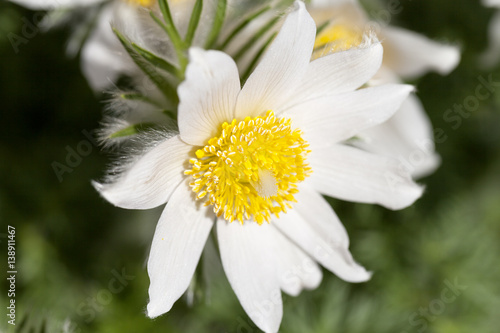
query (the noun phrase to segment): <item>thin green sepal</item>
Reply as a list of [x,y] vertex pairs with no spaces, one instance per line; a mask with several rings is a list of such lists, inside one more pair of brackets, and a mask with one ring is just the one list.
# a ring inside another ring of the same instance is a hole
[[276,24],[280,19],[280,17],[276,17],[272,19],[257,32],[246,44],[242,46],[238,52],[233,57],[235,61],[238,61],[258,40]]
[[202,10],[203,6],[203,0],[197,0],[194,5],[193,8],[190,20],[184,42],[186,48],[189,48],[192,44],[193,39],[200,20]]
[[233,40],[235,36],[241,32],[250,22],[258,17],[267,11],[272,7],[268,6],[267,6],[252,14],[243,20],[229,35],[220,46],[219,49],[223,49]]
[[257,53],[252,61],[248,66],[241,78],[242,85],[244,84],[251,74],[253,69],[267,48],[272,41],[273,41],[277,34],[277,32],[271,35],[266,41],[261,48]]
[[215,14],[215,18],[210,32],[205,44],[205,49],[212,49],[223,25],[224,24],[227,6],[227,0],[218,0],[216,13]]
[[157,125],[153,123],[140,123],[138,124],[134,124],[120,130],[109,135],[109,138],[112,139],[124,137],[137,134],[141,132],[155,127]]

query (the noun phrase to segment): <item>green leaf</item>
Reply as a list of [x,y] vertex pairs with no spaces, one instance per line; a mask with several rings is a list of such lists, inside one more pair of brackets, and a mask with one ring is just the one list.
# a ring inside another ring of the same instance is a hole
[[171,110],[163,110],[162,113],[164,114],[168,117],[175,121],[177,121],[177,116],[176,112],[175,112]]
[[241,47],[239,51],[237,51],[233,58],[236,62],[237,61],[254,45],[280,20],[280,17],[275,17],[268,21],[268,23],[266,24],[260,29],[257,32],[246,44]]
[[41,328],[39,332],[42,333],[46,333],[46,319],[45,317],[42,321]]
[[22,316],[20,322],[17,327],[16,332],[21,332],[22,329],[28,326],[26,326],[26,325],[28,321],[28,315],[24,315],[23,318]]
[[138,124],[134,124],[120,130],[109,135],[109,138],[112,139],[124,137],[134,135],[146,130],[153,128],[157,125],[153,123],[140,123]]
[[267,11],[272,7],[268,6],[267,6],[252,14],[247,17],[236,27],[234,29],[224,41],[220,46],[219,49],[223,49],[233,40],[235,36],[241,32],[250,22],[258,17]]
[[174,103],[178,103],[178,97],[175,88],[171,86],[165,77],[158,72],[154,66],[144,60],[140,54],[138,54],[134,47],[131,44],[119,31],[114,28],[113,27],[113,31],[120,41],[123,46],[136,64],[152,81],[165,96]]
[[183,47],[183,43],[179,33],[173,21],[171,14],[170,8],[168,4],[167,0],[158,0],[159,5],[164,19],[165,24],[164,25],[166,31],[174,44],[176,44]]
[[161,105],[157,102],[153,100],[146,96],[139,93],[121,93],[119,96],[120,98],[128,100],[138,101],[145,102],[158,107],[161,107]]
[[218,36],[225,20],[226,11],[227,5],[227,0],[218,0],[216,13],[215,14],[215,18],[210,32],[205,45],[205,49],[209,49],[212,48]]
[[173,44],[177,54],[180,66],[183,72],[188,63],[187,58],[185,54],[185,51],[187,48],[178,31],[173,21],[171,14],[170,8],[168,4],[167,0],[158,0],[159,5],[164,19],[163,23],[151,10],[150,14],[157,24],[159,24],[165,31],[169,37]]
[[241,81],[243,85],[251,74],[253,69],[271,42],[273,41],[277,34],[277,33],[278,32],[274,33],[269,37],[261,48],[257,53],[251,63],[250,63],[242,76]]
[[150,62],[153,66],[160,68],[170,73],[175,76],[179,77],[180,72],[179,69],[172,64],[166,60],[160,57],[134,43],[131,43],[131,45],[135,50],[139,54],[145,59]]
[[189,24],[184,43],[185,43],[186,48],[189,48],[192,44],[193,39],[200,19],[203,6],[203,0],[197,0],[194,5],[191,16]]

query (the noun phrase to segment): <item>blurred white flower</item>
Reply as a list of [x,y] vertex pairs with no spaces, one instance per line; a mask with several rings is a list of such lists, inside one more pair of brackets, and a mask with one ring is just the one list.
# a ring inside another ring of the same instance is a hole
[[156,317],[170,310],[174,303],[188,288],[206,241],[215,222],[222,264],[229,281],[244,309],[259,328],[266,332],[277,332],[282,318],[281,290],[295,296],[304,288],[317,288],[323,276],[317,262],[346,281],[361,282],[370,279],[370,273],[354,261],[348,249],[349,241],[346,231],[329,205],[320,193],[345,200],[379,204],[391,209],[401,209],[413,203],[423,192],[407,175],[400,175],[396,161],[342,143],[360,132],[385,121],[394,114],[414,87],[396,84],[360,89],[378,70],[382,61],[382,46],[378,41],[369,40],[361,47],[328,55],[310,62],[315,39],[315,24],[301,2],[297,2],[269,49],[242,88],[236,63],[225,53],[192,48],[184,82],[179,85],[178,134],[144,133],[143,138],[149,147],[128,164],[111,170],[109,179],[102,184],[94,184],[102,196],[114,205],[129,209],[148,209],[167,203],[156,228],[148,263],[150,280],[148,316]]
[[[499,63],[500,59],[500,10],[498,10],[493,16],[490,22],[488,31],[489,35],[489,45],[487,50],[481,55],[480,60],[482,66],[486,68],[490,68],[494,66]],[[500,0],[483,0],[483,5],[490,7],[496,7],[500,9]]]
[[[122,73],[140,80],[142,74],[129,57],[111,29],[111,24],[126,37],[136,44],[165,58],[176,64],[175,48],[163,29],[151,19],[149,12],[153,11],[158,17],[162,17],[157,0],[9,0],[34,10],[47,10],[51,12],[61,11],[66,20],[71,20],[71,14],[82,12],[89,14],[93,12],[96,16],[79,23],[86,27],[74,27],[77,32],[69,43],[68,48],[70,53],[77,53],[81,46],[82,59],[82,70],[90,85],[97,92],[101,92],[112,85]],[[167,0],[172,14],[173,21],[181,36],[185,36],[196,0]],[[210,32],[210,28],[215,18],[218,4],[216,0],[205,0],[197,30],[192,42],[193,45],[204,46]],[[251,1],[227,1],[225,28],[229,32],[234,28],[240,18],[240,7],[251,12],[255,6]],[[238,52],[241,46],[246,43],[262,25],[256,24],[250,24],[225,46],[231,55],[231,51]],[[259,16],[257,21],[263,24],[268,23],[263,19],[269,19],[272,10]],[[259,43],[255,43],[253,51],[245,54],[252,56],[258,51]],[[249,59],[243,59],[239,63],[247,66]],[[51,24],[48,18],[45,23]],[[221,37],[228,37],[221,33]]]
[[[152,1],[104,0],[9,0],[34,10],[46,10],[50,12],[60,11],[67,17],[63,20],[72,20],[71,15],[77,12],[87,12],[97,16],[95,20],[91,19],[79,23],[86,27],[75,27],[75,31],[85,31],[90,30],[83,46],[81,44],[82,40],[81,32],[75,34],[69,42],[68,47],[68,53],[77,53],[82,46],[82,70],[92,89],[99,92],[106,88],[117,78],[120,73],[128,73],[132,63],[124,54],[124,50],[110,28],[110,22],[117,18],[122,19],[132,25],[138,26],[138,8],[144,5],[151,5]],[[44,23],[51,26],[50,16]]]
[[[370,20],[358,2],[353,0],[312,0],[311,13],[319,27],[326,23],[323,29],[318,35],[315,46],[314,58],[335,52],[342,51],[359,45],[362,41],[362,36],[366,31],[375,32],[384,45],[384,57],[381,69],[369,84],[398,83],[403,79],[414,79],[432,70],[436,71],[441,74],[446,74],[455,68],[460,59],[459,49],[454,46],[437,43],[419,34],[404,29],[386,25]],[[435,152],[432,126],[418,98],[413,95],[408,98],[394,117],[379,127],[375,127],[359,134],[356,144],[369,151],[385,154],[399,159],[405,169],[415,177],[420,177],[428,174],[435,170],[439,164],[440,158]]]

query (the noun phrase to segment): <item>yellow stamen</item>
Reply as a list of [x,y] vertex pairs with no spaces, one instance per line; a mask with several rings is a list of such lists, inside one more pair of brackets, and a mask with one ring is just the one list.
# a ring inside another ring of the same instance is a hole
[[196,158],[190,158],[191,168],[184,173],[193,176],[193,182],[189,183],[193,191],[198,193],[197,198],[206,200],[205,205],[212,205],[215,213],[230,222],[237,220],[241,223],[252,218],[260,225],[264,220],[269,222],[272,213],[277,216],[291,207],[290,202],[295,202],[294,194],[298,193],[297,184],[312,172],[305,159],[310,150],[307,149],[309,145],[302,137],[302,131],[291,128],[291,120],[286,118],[277,118],[271,110],[264,115],[253,118],[248,117],[241,121],[234,119],[229,123],[223,123],[218,136],[208,140],[207,145],[195,152]]
[[363,34],[359,29],[341,24],[332,24],[321,31],[316,38],[314,46],[314,50],[312,58],[315,59],[335,52],[347,50],[360,45],[363,39]]

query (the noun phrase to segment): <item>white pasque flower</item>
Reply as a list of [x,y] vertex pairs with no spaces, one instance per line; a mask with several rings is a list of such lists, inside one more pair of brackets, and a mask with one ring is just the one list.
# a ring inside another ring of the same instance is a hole
[[[365,12],[356,0],[313,0],[311,6],[311,14],[319,26],[326,22],[330,22],[326,28],[318,35],[315,46],[315,57],[350,48],[359,45],[362,41],[362,36],[365,30],[375,32],[384,45],[384,54],[383,65],[370,84],[398,83],[406,79],[414,79],[432,70],[444,75],[448,73],[456,67],[460,59],[460,52],[456,46],[441,44],[433,41],[424,36],[411,31],[370,20]],[[419,99],[414,95],[410,95],[395,115],[388,121],[381,125],[370,129],[358,135],[361,140],[357,142],[360,146],[369,151],[394,157],[400,160],[407,170],[415,177],[421,177],[435,170],[441,161],[435,150],[433,139],[433,128]]]
[[[500,10],[497,11],[492,18],[489,24],[488,32],[489,34],[489,45],[487,50],[481,55],[480,60],[481,64],[485,67],[489,68],[495,66],[500,60]],[[483,5],[490,7],[496,7],[500,9],[500,0],[483,0]]]
[[[102,6],[94,23],[90,22],[78,22],[89,26],[94,25],[82,48],[81,63],[82,71],[92,89],[96,91],[101,91],[107,87],[121,74],[130,74],[130,68],[134,68],[132,61],[122,54],[126,52],[110,28],[110,21],[126,22],[138,31],[144,21],[141,17],[145,15],[141,9],[151,7],[157,2],[153,0],[10,0],[10,1],[34,10],[65,11],[66,15],[78,11],[94,13],[91,9],[98,6]],[[80,47],[73,44],[82,37],[78,36],[75,40],[70,42],[68,47],[77,49]],[[84,30],[89,27],[76,27]],[[74,54],[74,50],[69,52]]]
[[[101,92],[113,84],[119,76],[125,74],[135,78],[141,77],[142,73],[129,57],[123,56],[126,52],[110,27],[111,24],[134,43],[176,64],[175,48],[163,29],[158,26],[150,17],[149,11],[153,11],[158,17],[162,17],[157,0],[10,0],[10,1],[34,10],[62,11],[71,19],[70,15],[75,12],[95,13],[95,8],[100,8],[96,18],[91,17],[84,22],[78,22],[87,27],[74,27],[77,32],[68,45],[69,53],[76,53],[81,47],[82,71],[93,90],[97,92]],[[172,14],[173,21],[181,36],[185,36],[196,0],[167,0]],[[203,46],[206,41],[216,14],[217,0],[205,0],[197,30],[193,40],[193,45]],[[224,28],[234,28],[241,18],[241,7],[248,11],[254,9],[258,5],[249,0],[228,0]],[[263,25],[262,20],[260,24],[251,25],[239,32],[236,37],[226,47],[231,51],[246,43],[253,33]],[[81,37],[88,32],[88,38]],[[248,62],[250,60],[244,59],[240,63]]]
[[376,73],[382,61],[382,46],[376,41],[362,47],[332,54],[310,62],[315,36],[315,24],[302,3],[297,1],[296,7],[287,17],[279,33],[250,77],[241,89],[236,63],[225,53],[192,48],[184,82],[177,88],[180,99],[178,114],[179,133],[164,139],[125,167],[123,172],[104,184],[94,184],[103,197],[116,206],[129,209],[148,209],[167,203],[157,225],[148,262],[150,280],[148,317],[156,317],[170,310],[174,303],[188,288],[206,241],[215,222],[222,264],[229,281],[244,309],[259,328],[266,332],[277,332],[282,316],[281,290],[295,296],[304,288],[317,288],[323,276],[317,262],[348,282],[361,282],[370,279],[370,273],[354,261],[348,249],[349,241],[346,231],[330,206],[320,193],[345,200],[379,204],[391,209],[401,209],[413,203],[422,193],[422,189],[408,177],[398,175],[397,163],[389,158],[372,154],[343,143],[361,131],[385,121],[397,110],[413,88],[407,85],[388,85],[357,90]]

